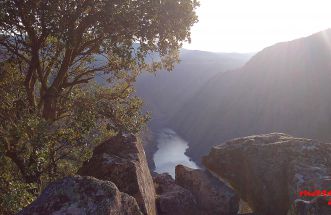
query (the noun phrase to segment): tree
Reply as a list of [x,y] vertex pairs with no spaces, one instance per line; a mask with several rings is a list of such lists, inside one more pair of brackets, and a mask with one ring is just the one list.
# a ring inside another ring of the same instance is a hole
[[[197,0],[2,0],[0,4],[0,165],[1,171],[0,176],[0,205],[4,213],[9,214],[27,204],[48,182],[65,175],[74,174],[80,163],[89,157],[93,148],[102,138],[121,132],[139,132],[148,117],[140,112],[142,102],[134,95],[133,82],[142,71],[154,72],[160,69],[171,70],[178,59],[178,51],[184,41],[190,41],[190,28],[197,20],[194,10],[198,5]],[[98,78],[107,79],[107,85],[94,84],[93,81]],[[22,190],[23,196],[18,195]],[[8,198],[13,204],[9,205]]]
[[[107,87],[91,84],[79,87],[73,90],[68,100],[68,115],[55,121],[46,120],[36,113],[30,111],[24,88],[24,78],[16,68],[16,64],[6,63],[0,66],[0,167],[0,214],[9,214],[13,213],[33,200],[48,183],[64,176],[74,174],[83,162],[91,156],[93,148],[105,138],[109,137],[121,132],[138,133],[149,117],[139,112],[143,101],[132,95],[132,88],[123,92],[120,84],[115,87]],[[115,100],[114,95],[118,95]]]
[[[110,72],[115,75],[123,71],[132,73],[127,77],[127,82],[131,82],[138,73],[143,70],[154,71],[161,68],[171,69],[178,56],[178,51],[183,41],[190,39],[190,28],[197,19],[194,12],[197,2],[193,0],[76,0],[5,0],[0,3],[1,12],[0,25],[1,37],[0,41],[1,49],[7,49],[7,56],[19,59],[21,72],[24,76],[24,82],[30,108],[41,112],[43,117],[48,120],[55,120],[63,115],[62,107],[71,91],[78,84],[86,83],[93,78],[97,72]],[[146,56],[152,53],[159,53],[158,61],[146,65]],[[105,63],[97,62],[96,55],[103,55]],[[134,42],[140,44],[136,50],[133,46]]]

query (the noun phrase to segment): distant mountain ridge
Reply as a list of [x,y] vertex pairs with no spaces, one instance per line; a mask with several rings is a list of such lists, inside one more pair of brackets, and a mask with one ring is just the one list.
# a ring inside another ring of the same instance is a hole
[[257,54],[241,68],[237,70],[216,75],[207,83],[174,115],[170,121],[173,129],[190,142],[189,154],[199,161],[201,156],[209,151],[210,147],[229,139],[248,135],[275,132],[283,132],[298,136],[327,140],[331,140],[331,33],[331,28],[310,36],[287,42],[279,43],[273,46],[266,48]]
[[156,73],[155,75],[146,73],[141,75],[135,84],[137,95],[143,98],[145,105],[145,110],[152,111],[152,119],[150,127],[155,128],[164,125],[176,112],[180,110],[183,105],[195,95],[202,86],[207,83],[209,79],[218,74],[228,70],[238,68],[248,61],[252,54],[224,53],[217,53],[193,50],[182,49],[180,55],[180,63],[175,66],[174,70],[170,72],[162,71]]

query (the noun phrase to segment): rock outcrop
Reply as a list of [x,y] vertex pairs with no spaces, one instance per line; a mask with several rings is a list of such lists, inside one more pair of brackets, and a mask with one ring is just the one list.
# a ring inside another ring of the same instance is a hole
[[156,215],[155,192],[153,181],[147,163],[144,150],[140,141],[134,135],[122,136],[118,135],[106,141],[97,147],[96,147],[90,160],[84,163],[82,167],[78,172],[79,175],[92,176],[102,180],[113,181],[121,192],[127,193],[136,199],[142,212],[147,215]]
[[280,215],[285,215],[292,204],[302,198],[299,195],[300,191],[306,190],[310,191],[319,190],[330,189],[331,182],[323,179],[331,174],[331,144],[318,142],[313,140],[293,137],[285,134],[274,133],[265,135],[251,136],[232,140],[217,146],[213,147],[208,156],[203,157],[203,164],[212,172],[228,182],[252,208],[257,214]]
[[157,195],[157,203],[158,215],[204,215],[198,209],[195,198],[190,191],[176,184],[174,179],[167,173],[158,174],[153,177]]
[[177,184],[187,189],[192,192],[195,197],[197,201],[198,207],[202,210],[204,215],[236,215],[238,211],[239,205],[239,198],[237,194],[230,188],[228,186],[206,171],[198,169],[193,169],[186,167],[182,165],[178,165],[176,168],[176,176],[175,180]]
[[61,215],[65,214],[78,215],[88,215],[92,214],[105,215],[142,215],[142,214],[135,199],[127,194],[120,192],[114,183],[107,181],[103,181],[90,177],[73,176],[75,177],[68,177],[56,182],[50,184],[32,204],[22,210],[18,215]]

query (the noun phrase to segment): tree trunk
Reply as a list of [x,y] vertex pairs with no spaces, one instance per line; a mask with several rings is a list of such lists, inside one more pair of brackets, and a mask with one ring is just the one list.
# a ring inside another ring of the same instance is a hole
[[46,91],[45,95],[43,97],[43,111],[42,116],[47,120],[53,121],[56,119],[57,115],[57,96],[55,91],[50,89],[51,90]]

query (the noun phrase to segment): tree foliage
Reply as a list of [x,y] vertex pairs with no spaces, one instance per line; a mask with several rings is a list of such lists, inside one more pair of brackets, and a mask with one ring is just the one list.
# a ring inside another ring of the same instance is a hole
[[[126,81],[130,83],[141,70],[154,71],[161,68],[171,69],[177,59],[178,51],[183,41],[188,40],[190,27],[196,20],[194,9],[197,5],[196,1],[186,0],[92,0],[47,0],[43,1],[29,0],[4,0],[0,5],[1,14],[0,23],[0,30],[1,34],[0,45],[8,51],[8,55],[19,59],[21,63],[20,69],[25,78],[24,82],[29,104],[33,108],[41,112],[44,118],[54,120],[64,114],[61,107],[75,85],[89,82],[97,72],[110,72],[114,75],[125,71],[128,77]],[[150,63],[146,63],[146,56],[154,52],[160,54]],[[106,60],[105,64],[98,62],[94,55],[102,55]],[[140,44],[137,50],[132,46],[136,43]]]
[[[0,213],[12,214],[33,200],[48,182],[66,175],[74,174],[81,163],[89,157],[94,146],[106,137],[118,133],[139,132],[149,116],[140,112],[142,101],[134,95],[133,83],[138,75],[143,71],[155,72],[159,69],[171,70],[178,59],[178,52],[183,42],[190,40],[190,28],[197,20],[194,10],[199,4],[193,0],[36,0],[2,0],[0,4],[0,166]],[[106,84],[94,83],[98,78],[107,79]]]
[[[92,84],[79,87],[72,91],[69,100],[65,117],[50,122],[36,113],[30,111],[23,84],[23,78],[14,65],[6,64],[1,66],[0,77],[0,126],[0,164],[1,168],[0,179],[0,208],[13,210],[29,203],[49,182],[66,175],[74,174],[83,162],[91,156],[92,149],[103,139],[119,132],[138,133],[149,117],[140,113],[142,101],[131,95],[133,89],[129,88],[124,93],[121,84],[116,87],[109,87]],[[7,210],[2,214],[10,214]]]

